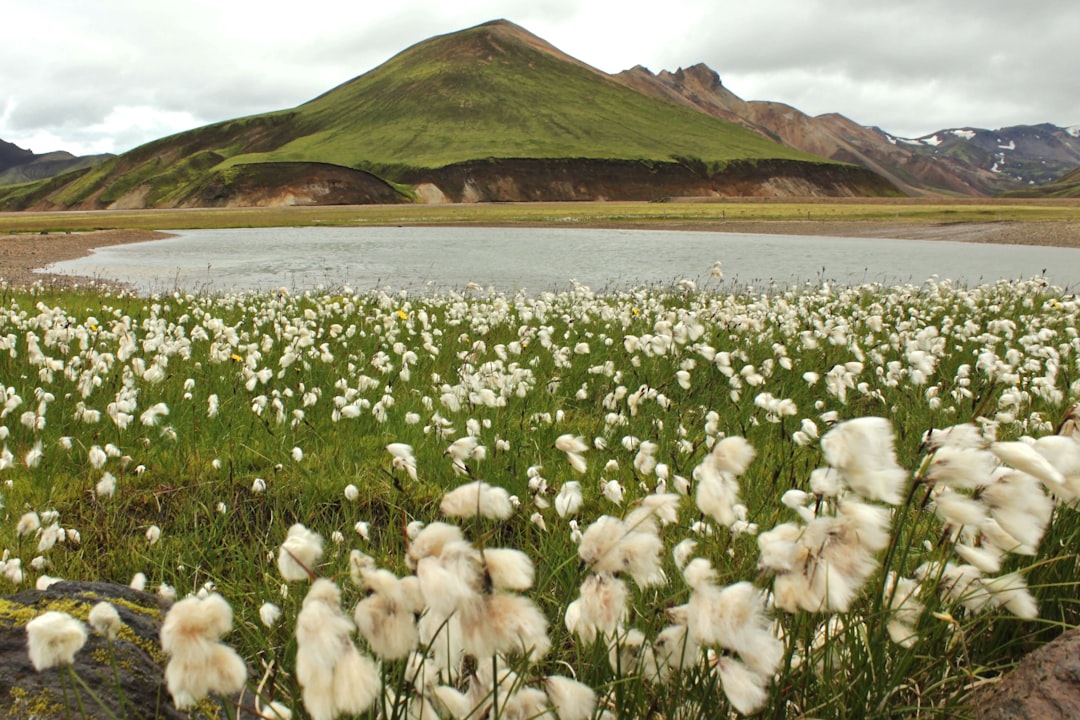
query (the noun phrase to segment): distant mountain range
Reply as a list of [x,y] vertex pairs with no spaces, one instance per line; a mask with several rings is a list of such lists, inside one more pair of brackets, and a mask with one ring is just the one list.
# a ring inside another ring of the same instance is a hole
[[55,151],[42,154],[37,154],[0,139],[0,185],[8,185],[45,179],[74,170],[90,167],[114,156],[107,154],[77,157],[66,151]]
[[[0,143],[0,175],[17,170],[26,181],[33,166],[46,180],[0,188],[0,210],[526,200],[658,199],[677,196],[989,195],[1041,186],[1080,166],[1079,133],[1044,124],[991,131],[970,128],[943,131],[915,140],[860,125],[838,114],[811,117],[781,102],[743,101],[723,86],[716,72],[703,65],[655,75],[641,66],[611,76],[576,60],[508,21],[496,21],[417,43],[380,66],[292,110],[277,111],[202,127],[149,143],[114,158],[27,157],[27,151]],[[43,159],[85,161],[82,168],[47,177]]]

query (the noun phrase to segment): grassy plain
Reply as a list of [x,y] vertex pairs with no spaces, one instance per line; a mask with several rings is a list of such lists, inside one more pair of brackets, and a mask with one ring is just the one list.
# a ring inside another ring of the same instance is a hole
[[[623,717],[714,718],[732,708],[719,670],[743,655],[721,644],[702,649],[663,682],[651,682],[646,650],[691,595],[670,550],[685,539],[715,567],[719,586],[744,581],[772,589],[776,568],[762,568],[757,537],[780,523],[802,523],[794,508],[779,501],[788,489],[812,491],[811,473],[829,462],[816,438],[838,422],[866,416],[889,417],[903,477],[902,502],[886,507],[891,521],[885,549],[871,554],[870,573],[844,610],[773,612],[786,649],[781,664],[766,682],[761,717],[964,717],[971,688],[994,681],[1029,651],[1080,622],[1077,513],[1064,491],[1034,555],[1010,554],[958,592],[940,563],[961,564],[959,530],[934,509],[942,492],[962,495],[989,517],[978,490],[945,488],[927,477],[935,454],[921,443],[925,430],[978,420],[983,442],[1047,435],[1079,392],[1078,301],[1035,280],[968,289],[944,283],[902,288],[806,289],[771,295],[656,289],[597,297],[586,291],[512,299],[468,290],[433,298],[368,294],[167,295],[149,298],[86,292],[4,291],[0,311],[0,353],[3,505],[0,535],[8,591],[48,576],[122,582],[144,572],[150,592],[167,583],[182,595],[210,584],[235,608],[235,630],[225,637],[255,669],[276,668],[264,691],[302,715],[293,628],[307,583],[283,583],[273,561],[291,523],[301,522],[325,538],[325,551],[313,570],[342,584],[347,613],[366,593],[350,583],[349,549],[359,549],[396,574],[405,575],[406,525],[448,519],[478,546],[521,548],[535,563],[535,580],[527,594],[550,622],[551,655],[531,668],[514,661],[530,688],[550,672],[573,676],[596,690],[601,704]],[[622,630],[616,668],[603,642],[590,643],[567,632],[565,615],[591,570],[579,560],[569,517],[561,517],[551,501],[569,481],[580,481],[585,503],[574,520],[582,531],[603,514],[621,518],[657,489],[676,490],[683,478],[691,485],[673,523],[661,528],[663,582],[643,588],[630,583]],[[745,437],[757,454],[738,481],[748,524],[727,528],[699,509],[693,497],[712,444],[732,434]],[[439,498],[471,476],[516,494],[522,505],[507,521],[445,518]],[[486,458],[468,458],[468,478],[455,474],[445,450],[467,434],[488,448]],[[404,661],[384,662],[381,676],[398,697],[417,698]],[[561,434],[581,436],[589,446],[581,474],[554,445]],[[910,578],[925,567],[914,605],[898,606],[887,577]],[[552,222],[569,208],[433,208],[449,213],[520,212]],[[414,447],[418,478],[396,469],[385,446],[398,441]],[[832,518],[841,501],[812,494],[800,510]],[[285,611],[280,624],[264,628],[258,610],[268,600]],[[1015,600],[1018,582],[1029,586],[1039,616]],[[1008,578],[1010,605],[989,590],[998,576]],[[17,523],[32,511],[45,526],[19,533]],[[618,206],[620,214],[662,212],[663,206]],[[890,624],[900,617],[913,631],[894,641]],[[653,444],[654,468],[639,459],[643,440]],[[969,527],[963,541],[985,548],[990,542]],[[876,464],[882,447],[861,449]]]
[[748,221],[863,221],[920,225],[972,223],[1071,221],[1080,220],[1080,200],[1043,201],[882,199],[718,200],[674,200],[670,202],[530,203],[352,206],[312,206],[165,210],[32,212],[0,213],[0,233],[84,231],[102,229],[188,229],[246,227],[461,224],[468,225],[529,225],[638,226],[653,225],[677,227]]

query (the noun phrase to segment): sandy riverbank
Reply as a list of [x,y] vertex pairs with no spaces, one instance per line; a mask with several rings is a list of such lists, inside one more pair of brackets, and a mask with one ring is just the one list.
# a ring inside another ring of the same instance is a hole
[[[964,242],[1052,246],[1080,248],[1080,222],[1062,222],[1058,221],[932,224],[928,223],[860,221],[808,221],[767,221],[671,222],[630,225],[635,228],[654,227],[658,229],[777,234],[960,241]],[[89,255],[93,249],[113,245],[152,240],[169,237],[168,233],[146,230],[106,230],[81,233],[55,234],[19,234],[0,236],[0,281],[11,287],[25,287],[39,282],[51,288],[109,284],[109,279],[47,274],[35,271],[52,263]],[[605,223],[582,223],[580,227],[606,227]]]

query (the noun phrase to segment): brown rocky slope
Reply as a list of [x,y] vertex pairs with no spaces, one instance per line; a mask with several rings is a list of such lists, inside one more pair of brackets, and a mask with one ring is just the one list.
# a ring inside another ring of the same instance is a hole
[[775,141],[826,158],[859,165],[880,174],[909,195],[948,194],[983,196],[1007,189],[1000,176],[983,169],[969,166],[947,157],[929,156],[893,139],[879,130],[862,126],[839,114],[834,113],[812,117],[786,104],[767,101],[745,101],[724,87],[717,73],[702,63],[674,72],[662,71],[655,75],[645,68],[638,66],[614,76],[637,90],[696,108],[711,115],[737,123]]

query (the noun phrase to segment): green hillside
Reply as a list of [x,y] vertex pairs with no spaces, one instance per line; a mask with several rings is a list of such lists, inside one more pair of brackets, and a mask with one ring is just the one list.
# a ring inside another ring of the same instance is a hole
[[270,152],[235,156],[232,162],[314,159],[354,166],[407,165],[432,168],[479,158],[583,158],[667,160],[680,155],[717,163],[738,158],[782,158],[817,161],[821,159],[771,142],[732,124],[708,117],[694,110],[645,96],[556,51],[511,23],[499,21],[421,42],[377,68],[298,108],[294,120],[298,137]]
[[[420,42],[378,67],[294,109],[218,123],[152,142],[111,160],[62,184],[31,186],[0,193],[0,207],[159,207],[204,205],[207,175],[227,184],[237,165],[267,164],[258,174],[273,186],[279,163],[328,164],[369,171],[392,183],[416,176],[416,171],[469,162],[513,158],[642,161],[648,164],[678,162],[713,173],[734,163],[743,168],[763,160],[824,169],[847,167],[774,143],[736,125],[683,106],[647,96],[566,55],[510,22],[497,21]],[[294,173],[277,181],[282,196],[304,193],[290,186]],[[320,184],[308,178],[307,190]],[[216,196],[232,197],[227,189]]]
[[1015,198],[1080,198],[1080,167],[1063,176],[1054,182],[1044,185],[1031,187],[1003,193],[1002,197]]

